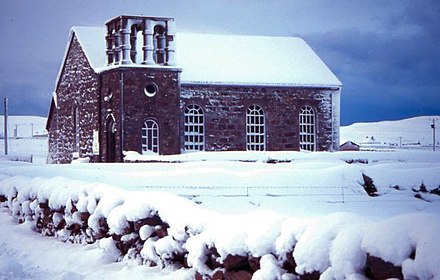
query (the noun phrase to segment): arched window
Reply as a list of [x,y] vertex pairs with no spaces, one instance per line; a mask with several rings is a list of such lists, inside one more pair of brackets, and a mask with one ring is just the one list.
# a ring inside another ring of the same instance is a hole
[[299,135],[300,139],[300,150],[312,151],[316,151],[316,133],[315,129],[316,123],[316,119],[314,111],[312,107],[308,106],[305,106],[300,109],[299,120],[299,125],[300,131]]
[[80,149],[80,116],[78,107],[75,107],[74,110],[74,114],[73,118],[74,122],[74,152],[79,153]]
[[145,154],[158,154],[159,152],[159,127],[156,121],[155,121],[151,119],[147,119],[144,123],[142,129],[142,153]]
[[202,108],[198,105],[194,104],[186,107],[184,114],[184,134],[185,140],[184,144],[185,150],[190,151],[196,150],[197,151],[204,151],[204,114]]
[[265,129],[265,114],[262,108],[256,105],[252,105],[247,109],[246,118],[246,146],[247,150],[254,151],[264,151],[265,149],[266,136]]

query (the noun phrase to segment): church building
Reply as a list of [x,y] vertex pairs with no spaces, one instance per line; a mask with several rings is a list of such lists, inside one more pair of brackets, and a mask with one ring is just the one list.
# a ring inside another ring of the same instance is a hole
[[77,158],[89,158],[94,162],[123,162],[125,151],[134,151],[144,155],[166,155],[202,151],[333,151],[339,148],[339,128],[341,83],[338,79],[303,39],[294,37],[249,36],[188,33],[176,32],[174,18],[168,18],[124,15],[108,20],[103,28],[89,27],[73,27],[70,32],[64,57],[56,82],[47,122],[47,129],[49,133],[49,163],[68,163]]

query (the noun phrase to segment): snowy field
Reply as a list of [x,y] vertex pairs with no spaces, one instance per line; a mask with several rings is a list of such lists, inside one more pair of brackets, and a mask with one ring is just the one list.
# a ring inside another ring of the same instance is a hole
[[41,163],[45,163],[47,158],[47,133],[45,128],[46,124],[46,118],[34,116],[9,116],[8,119],[8,156],[4,156],[4,117],[0,115],[0,142],[0,159],[21,160],[32,160],[32,162]]
[[[440,279],[440,255],[436,246],[440,229],[440,197],[436,192],[440,186],[440,151],[433,152],[428,149],[432,133],[428,116],[398,122],[369,124],[369,128],[354,125],[341,129],[341,138],[354,141],[373,136],[382,143],[405,139],[403,143],[421,142],[417,145],[402,147],[398,146],[387,152],[374,151],[325,153],[273,152],[239,152],[197,153],[157,158],[163,162],[132,164],[91,164],[45,165],[45,140],[27,137],[15,139],[10,143],[12,154],[24,151],[35,155],[34,164],[0,160],[0,194],[18,190],[24,203],[32,196],[51,198],[52,203],[65,203],[66,199],[86,195],[108,203],[101,207],[87,200],[80,205],[94,214],[108,217],[111,230],[119,232],[124,218],[138,216],[146,207],[163,214],[170,226],[169,233],[175,242],[182,239],[182,225],[192,229],[194,234],[176,248],[174,243],[156,241],[140,252],[143,257],[153,259],[173,248],[186,251],[193,268],[189,269],[152,268],[139,264],[139,259],[120,256],[107,238],[88,245],[62,243],[54,237],[41,238],[30,220],[20,225],[10,216],[8,208],[0,208],[0,279],[194,279],[195,269],[204,270],[201,244],[215,244],[222,260],[229,254],[262,256],[260,269],[254,273],[254,279],[295,279],[296,276],[283,270],[274,255],[281,256],[294,245],[298,273],[319,271],[324,279],[362,279],[367,252],[401,267],[406,279]],[[375,196],[369,196],[363,186],[365,182],[364,174],[370,177],[376,187]],[[402,123],[407,123],[391,136],[388,132]],[[413,123],[423,127],[423,131],[412,127]],[[18,211],[11,201],[10,211]],[[17,140],[35,141],[24,143]],[[410,257],[414,250],[417,256]]]
[[370,123],[356,123],[345,127],[341,127],[341,145],[347,141],[351,141],[360,145],[363,150],[383,150],[406,149],[414,149],[419,150],[421,149],[432,150],[433,144],[433,130],[430,125],[435,121],[436,123],[436,147],[440,150],[440,116],[422,116],[396,121],[386,121]]

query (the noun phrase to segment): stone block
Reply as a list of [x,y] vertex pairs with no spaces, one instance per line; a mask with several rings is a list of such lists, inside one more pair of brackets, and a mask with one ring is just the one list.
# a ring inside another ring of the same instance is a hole
[[388,279],[392,278],[397,279],[404,279],[402,272],[402,268],[384,260],[378,257],[367,254],[367,259],[365,273],[366,276],[373,279]]

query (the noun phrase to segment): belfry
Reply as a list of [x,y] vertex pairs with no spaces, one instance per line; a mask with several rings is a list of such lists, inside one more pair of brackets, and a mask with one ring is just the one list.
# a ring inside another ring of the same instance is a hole
[[[170,66],[175,64],[175,30],[173,18],[162,18],[138,16],[119,16],[106,22],[107,32],[106,38],[107,52],[107,65],[135,64],[158,65],[166,65]],[[138,45],[139,34],[141,34],[142,43],[140,51],[137,49]],[[142,53],[142,57],[140,61],[136,60],[138,53]]]

